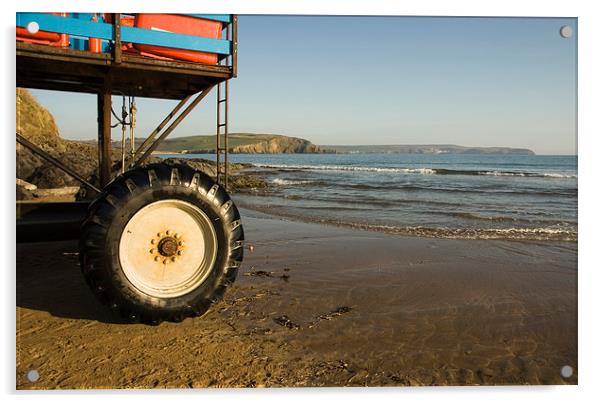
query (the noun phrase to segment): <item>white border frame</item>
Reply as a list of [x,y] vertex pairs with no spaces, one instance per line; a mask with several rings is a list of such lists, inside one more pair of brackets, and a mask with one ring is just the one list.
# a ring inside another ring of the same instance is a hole
[[[1,15],[5,36],[3,46],[2,112],[6,130],[2,136],[4,157],[3,183],[7,190],[2,200],[3,228],[1,245],[6,262],[4,266],[4,296],[2,300],[6,310],[4,317],[8,319],[8,333],[2,332],[3,362],[2,392],[8,394],[11,401],[18,395],[27,400],[37,397],[50,401],[79,400],[83,396],[102,402],[109,395],[124,393],[134,401],[163,401],[168,395],[177,394],[184,398],[218,401],[235,398],[250,402],[270,400],[304,401],[308,399],[331,400],[339,393],[352,400],[370,398],[395,401],[406,397],[414,400],[439,399],[449,402],[506,402],[512,399],[544,399],[550,402],[564,402],[599,395],[599,366],[598,359],[602,358],[599,336],[601,314],[595,309],[600,305],[600,264],[595,253],[599,242],[601,225],[597,187],[600,182],[600,153],[602,149],[600,126],[600,80],[600,40],[602,36],[600,18],[593,1],[529,1],[509,0],[496,2],[469,0],[425,0],[412,2],[392,0],[348,1],[307,0],[295,1],[273,0],[231,0],[194,2],[183,0],[171,0],[167,3],[134,0],[128,1],[127,8],[152,12],[165,12],[167,4],[170,12],[262,14],[384,15],[498,16],[578,17],[578,80],[579,232],[579,386],[524,387],[353,388],[344,390],[340,388],[259,390],[134,391],[58,392],[15,392],[15,253],[14,202],[8,195],[14,191],[15,159],[12,131],[15,123],[14,11],[49,11],[54,10],[87,11],[98,8],[99,2],[90,0],[41,2],[33,0],[22,0],[7,7]],[[102,2],[103,11],[122,11],[123,2],[111,0]]]

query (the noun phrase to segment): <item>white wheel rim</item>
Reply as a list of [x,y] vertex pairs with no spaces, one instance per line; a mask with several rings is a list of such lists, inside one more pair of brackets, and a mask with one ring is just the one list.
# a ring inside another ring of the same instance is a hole
[[167,199],[148,204],[137,212],[130,218],[121,235],[119,243],[119,259],[123,272],[132,285],[142,292],[154,297],[163,298],[171,298],[183,295],[197,288],[208,276],[215,262],[217,253],[217,237],[213,226],[208,216],[198,207],[185,201],[174,199]]

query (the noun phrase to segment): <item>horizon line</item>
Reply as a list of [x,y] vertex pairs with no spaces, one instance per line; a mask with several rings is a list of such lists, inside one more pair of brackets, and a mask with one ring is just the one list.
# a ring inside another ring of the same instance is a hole
[[[315,143],[307,138],[296,135],[292,135],[277,133],[249,132],[238,131],[227,134],[232,135],[244,134],[255,135],[267,135],[293,137],[309,141],[314,144],[320,147],[338,146],[347,147],[366,147],[377,146],[381,147],[392,146],[449,146],[469,148],[503,148],[522,149],[530,151],[537,155],[577,156],[578,152],[570,153],[547,153],[545,152],[539,153],[528,147],[524,146],[503,146],[499,145],[495,146],[485,146],[463,145],[448,143],[400,143],[394,144],[390,143],[376,144],[323,144]],[[192,135],[181,135],[167,138],[164,140],[171,140],[179,138],[202,136],[216,136],[216,134],[194,134]],[[94,137],[87,139],[67,139],[65,140],[80,141],[93,141],[98,140]],[[141,137],[136,136],[135,138],[144,140],[147,136]],[[60,137],[65,138],[59,134]]]

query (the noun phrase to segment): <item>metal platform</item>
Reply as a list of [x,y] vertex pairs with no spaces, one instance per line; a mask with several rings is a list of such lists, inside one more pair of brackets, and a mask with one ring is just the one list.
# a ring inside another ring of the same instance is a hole
[[[103,53],[77,49],[73,44],[66,48],[16,41],[16,83],[18,87],[75,92],[125,94],[131,96],[170,99],[180,99],[205,90],[236,76],[237,70],[237,17],[228,15],[192,15],[222,22],[227,34],[226,39],[212,39],[124,26],[120,24],[120,14],[114,14],[114,22],[109,24],[82,19],[82,13],[69,18],[41,13],[17,13],[17,26],[23,28],[34,21],[41,30],[71,35],[73,39],[84,43],[91,38],[102,40],[105,45]],[[215,53],[219,56],[220,63],[214,65],[173,60],[163,60],[122,51],[121,44],[127,42]]]
[[180,99],[202,91],[234,76],[233,66],[211,65],[178,61],[161,60],[125,54],[121,54],[121,60],[117,62],[112,53],[95,53],[67,48],[62,48],[17,42],[16,47],[16,83],[18,87],[99,94],[107,86],[113,94],[125,94],[133,96],[172,99]]

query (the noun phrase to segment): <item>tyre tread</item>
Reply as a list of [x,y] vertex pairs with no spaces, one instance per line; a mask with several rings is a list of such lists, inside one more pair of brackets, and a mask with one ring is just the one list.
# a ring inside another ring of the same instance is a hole
[[[211,304],[222,299],[226,290],[235,280],[243,258],[243,247],[244,235],[238,210],[225,190],[204,173],[193,169],[185,165],[169,166],[162,164],[152,164],[123,173],[106,187],[99,197],[91,205],[86,219],[82,225],[82,236],[80,240],[80,267],[85,280],[98,300],[129,322],[156,325],[163,321],[180,322],[188,317],[201,316],[208,310]],[[160,300],[148,297],[144,303],[133,303],[131,285],[119,280],[119,276],[110,267],[111,257],[107,256],[106,249],[110,225],[122,211],[128,199],[147,190],[154,191],[167,186],[177,187],[194,191],[209,205],[214,205],[216,214],[220,217],[226,235],[224,263],[222,268],[215,267],[214,271],[218,272],[212,284],[208,284],[209,291],[195,299],[177,307],[164,308]]]

